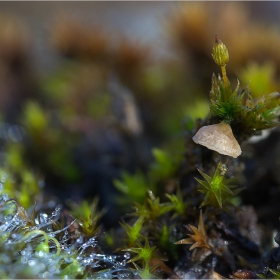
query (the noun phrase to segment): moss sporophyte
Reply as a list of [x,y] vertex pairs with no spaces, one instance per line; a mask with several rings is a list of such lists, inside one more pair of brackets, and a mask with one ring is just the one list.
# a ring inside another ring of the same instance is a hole
[[229,60],[229,53],[227,48],[218,37],[216,34],[215,39],[215,43],[213,47],[213,49],[212,56],[216,64],[220,66],[221,67],[225,67]]

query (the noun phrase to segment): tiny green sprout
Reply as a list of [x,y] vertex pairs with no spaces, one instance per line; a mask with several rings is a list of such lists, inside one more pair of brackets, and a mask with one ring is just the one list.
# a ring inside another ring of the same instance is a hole
[[209,244],[207,240],[207,237],[206,232],[204,227],[204,223],[203,219],[202,212],[200,212],[198,227],[197,228],[191,225],[188,226],[192,229],[192,230],[194,234],[187,234],[191,237],[189,238],[183,239],[179,241],[178,241],[174,244],[192,244],[192,245],[189,250],[192,250],[198,247],[198,248],[202,248],[203,247],[209,249],[210,251],[212,247]]
[[138,218],[133,225],[133,226],[128,225],[130,224],[124,223],[120,223],[123,228],[126,232],[128,236],[127,240],[128,246],[132,246],[134,245],[141,240],[144,239],[143,235],[139,232],[143,231],[143,224],[145,220],[142,216]]
[[[159,243],[165,247],[170,246],[169,242],[170,238],[170,230],[167,224],[163,224],[158,237]],[[174,227],[173,225],[172,229]]]
[[148,197],[142,206],[141,204],[134,202],[135,206],[134,207],[136,211],[133,215],[136,216],[141,217],[141,216],[145,218],[147,220],[155,220],[166,213],[171,211],[174,207],[172,203],[169,202],[165,203],[160,203],[160,199],[159,197],[155,197],[152,191],[148,190],[149,199]]
[[177,246],[171,241],[175,241],[172,233],[174,232],[174,229],[176,225],[175,223],[173,224],[165,223],[164,221],[164,223],[158,226],[156,231],[153,237],[157,240],[157,246],[171,257],[175,259],[178,259],[177,248],[176,249]]
[[87,201],[83,201],[80,206],[74,203],[70,203],[71,209],[72,207],[71,213],[76,219],[77,217],[77,221],[81,227],[83,233],[88,237],[92,237],[99,233],[100,229],[101,229],[101,225],[97,225],[100,219],[103,215],[105,211],[105,210],[99,212],[97,209],[98,202],[98,198],[95,198],[92,203],[88,203]]
[[133,262],[139,261],[140,260],[145,264],[149,263],[150,260],[155,257],[154,255],[154,251],[156,248],[156,246],[152,247],[150,247],[150,245],[147,236],[145,239],[145,245],[143,246],[139,243],[137,243],[138,248],[128,248],[121,251],[126,251],[136,253],[137,255],[128,261],[128,263]]
[[148,265],[146,265],[143,269],[135,263],[133,263],[137,271],[137,273],[141,278],[142,279],[156,279],[160,278],[158,277],[154,274],[153,273],[153,269],[154,271],[156,267],[151,267]]
[[137,171],[136,173],[132,175],[127,172],[123,172],[121,180],[117,179],[116,178],[113,182],[116,188],[125,195],[121,195],[118,199],[119,205],[131,205],[131,202],[134,201],[141,203],[145,200],[148,184],[147,178],[146,177],[142,171],[138,170]]
[[155,163],[154,161],[150,166],[150,171],[149,176],[152,182],[153,181],[158,181],[160,177],[160,179],[166,179],[172,177],[177,168],[178,163],[174,161],[170,154],[163,150],[156,148],[152,148],[152,153],[155,159]]
[[[133,263],[139,273],[143,279],[154,278],[155,276],[153,274],[157,267],[161,265],[162,261],[156,254],[156,246],[151,247],[149,243],[147,236],[145,239],[145,244],[144,246],[139,243],[137,243],[138,248],[128,248],[121,251],[126,251],[135,253],[138,254],[127,262],[129,263]],[[141,261],[141,267],[134,262]],[[157,264],[153,265],[154,261]]]
[[205,180],[202,180],[195,178],[198,182],[199,183],[201,188],[198,190],[206,195],[203,201],[200,206],[201,207],[202,207],[208,204],[215,207],[218,206],[222,208],[224,203],[228,200],[230,196],[234,196],[237,192],[233,192],[231,189],[236,187],[232,185],[228,184],[232,182],[232,179],[225,179],[226,167],[220,161],[213,176],[211,177],[204,173],[198,169],[199,173],[202,175]]
[[173,216],[170,218],[172,219],[179,215],[184,215],[185,211],[185,210],[187,206],[186,202],[184,201],[179,187],[178,187],[176,192],[176,196],[175,194],[166,194],[166,195],[169,199],[171,202],[173,206],[173,208],[175,212]]

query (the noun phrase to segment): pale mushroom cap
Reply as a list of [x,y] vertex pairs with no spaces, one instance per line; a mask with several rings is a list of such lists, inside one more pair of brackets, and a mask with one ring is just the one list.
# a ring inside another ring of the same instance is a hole
[[240,146],[234,136],[231,129],[230,125],[223,122],[212,125],[204,126],[199,129],[194,137],[192,138],[195,143],[205,146],[209,149],[216,151],[221,154],[230,156],[236,158],[242,153]]

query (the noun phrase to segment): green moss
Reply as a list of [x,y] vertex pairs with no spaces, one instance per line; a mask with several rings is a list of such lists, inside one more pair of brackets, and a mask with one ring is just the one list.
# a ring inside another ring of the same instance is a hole
[[[132,262],[135,266],[137,270],[140,277],[144,279],[157,278],[157,277],[154,273],[158,265],[153,266],[149,263],[154,259],[158,259],[158,258],[155,254],[156,247],[151,247],[149,243],[147,237],[145,240],[145,244],[143,247],[142,245],[138,243],[138,247],[124,249],[124,251],[126,251],[131,252],[136,254],[136,256],[135,256],[128,261]],[[140,262],[141,264],[141,268],[137,263],[135,262]]]
[[233,91],[226,74],[226,67],[222,65],[222,78],[219,74],[217,78],[214,73],[212,79],[212,85],[210,93],[211,106],[210,107],[212,114],[220,120],[229,123],[238,129],[240,135],[243,133],[249,137],[258,131],[274,127],[279,125],[277,119],[280,115],[279,98],[279,93],[275,92],[271,93],[265,92],[262,97],[258,99],[254,99],[250,93],[250,89],[248,85],[240,92],[239,89],[239,82],[237,82],[237,87]]
[[225,179],[225,174],[223,165],[220,161],[219,163],[212,177],[211,177],[199,170],[198,170],[205,180],[196,179],[200,185],[199,191],[205,194],[205,198],[199,207],[202,207],[208,204],[212,206],[217,207],[218,206],[222,208],[224,204],[228,201],[230,197],[235,195],[239,189],[234,186],[230,184],[234,179]]
[[128,223],[120,223],[122,227],[125,231],[128,237],[126,242],[129,247],[133,246],[138,242],[139,242],[144,239],[144,237],[141,233],[144,229],[143,225],[145,220],[143,216],[140,216],[131,227]]
[[102,226],[98,224],[100,219],[104,213],[104,211],[100,212],[97,210],[98,200],[96,197],[93,202],[89,203],[86,201],[81,202],[81,204],[70,203],[72,209],[71,211],[72,215],[78,219],[77,222],[80,226],[81,228],[81,232],[86,236],[90,238],[96,236],[100,231],[101,227]]
[[[229,61],[229,54],[225,45],[216,38],[213,53],[214,60],[221,68],[221,75],[213,75],[210,96],[210,106],[200,92],[201,85],[196,78],[188,78],[188,82],[178,82],[183,76],[180,69],[173,72],[173,68],[157,66],[139,74],[135,79],[125,79],[140,105],[149,112],[156,108],[158,116],[151,115],[154,122],[149,128],[155,139],[166,136],[161,147],[152,149],[153,162],[142,164],[142,168],[132,174],[123,170],[121,177],[113,181],[119,194],[116,208],[127,215],[120,223],[121,228],[107,229],[101,225],[101,218],[105,211],[99,211],[97,197],[91,202],[84,200],[76,204],[70,202],[70,210],[53,209],[42,197],[42,176],[50,174],[56,187],[61,181],[67,186],[80,186],[83,170],[79,170],[74,161],[74,152],[88,140],[90,146],[85,164],[96,158],[89,153],[95,150],[93,134],[100,131],[94,127],[101,124],[121,142],[120,147],[138,144],[146,137],[145,131],[150,119],[143,121],[143,135],[127,135],[112,122],[111,107],[112,100],[106,88],[111,66],[71,61],[44,82],[42,100],[25,102],[21,122],[28,136],[27,142],[9,142],[5,148],[6,161],[0,169],[1,190],[0,195],[0,276],[4,278],[133,278],[177,277],[190,278],[195,272],[198,279],[217,268],[227,272],[239,267],[244,268],[255,262],[252,255],[258,255],[259,246],[250,239],[249,229],[241,227],[252,226],[253,222],[236,218],[232,209],[242,206],[242,200],[235,197],[242,188],[242,180],[235,186],[232,178],[243,172],[242,157],[234,160],[210,152],[196,145],[191,139],[197,127],[223,121],[230,124],[240,144],[258,131],[279,125],[280,107],[280,94],[273,91],[273,68],[267,64],[262,67],[253,66],[241,74],[243,82],[250,77],[251,84],[241,88],[238,81],[236,88],[232,89],[226,70],[226,65]],[[168,141],[181,125],[178,120],[185,114],[189,116],[185,121],[185,131],[171,145]],[[105,166],[114,170],[122,168],[121,159],[106,153],[106,160],[110,157],[110,164]],[[189,225],[189,238],[174,242],[184,237],[186,225]],[[177,244],[192,244],[189,250],[178,248]],[[206,172],[198,170],[203,179],[194,178],[198,166]],[[278,272],[269,268],[272,277],[280,277]],[[195,103],[186,103],[195,92]],[[229,167],[229,179],[222,161]],[[106,198],[111,199],[111,192],[104,191]],[[29,168],[32,162],[38,163],[33,168]],[[205,221],[202,216],[201,206],[205,214]],[[234,200],[237,206],[230,208]],[[187,94],[180,99],[179,93]],[[183,152],[181,147],[184,140],[185,146]],[[170,92],[174,98],[169,102]],[[81,122],[73,123],[78,118]],[[89,124],[83,120],[90,120]]]

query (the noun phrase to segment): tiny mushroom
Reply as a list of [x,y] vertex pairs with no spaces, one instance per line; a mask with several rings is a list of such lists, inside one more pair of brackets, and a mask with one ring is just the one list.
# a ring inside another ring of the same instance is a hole
[[236,159],[242,152],[240,147],[232,132],[230,125],[224,122],[220,122],[222,123],[212,125],[204,126],[199,129],[194,137],[192,138],[195,143],[205,146],[209,149],[216,151],[221,154],[230,156]]

